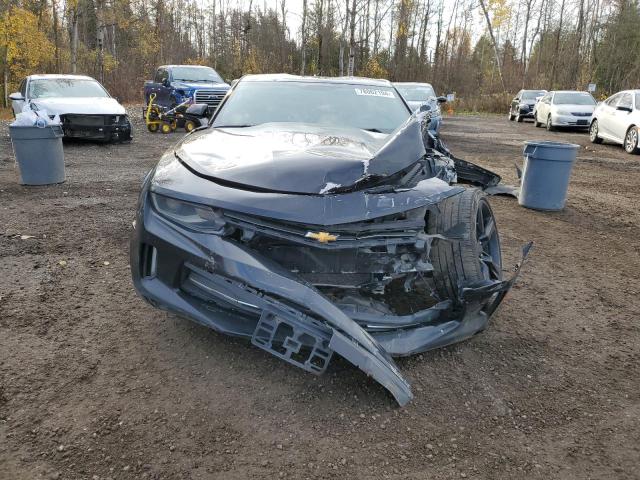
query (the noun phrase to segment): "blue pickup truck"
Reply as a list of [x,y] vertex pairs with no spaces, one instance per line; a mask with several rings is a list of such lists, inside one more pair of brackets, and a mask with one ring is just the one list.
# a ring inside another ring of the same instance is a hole
[[214,69],[205,66],[183,65],[165,65],[158,68],[155,73],[153,80],[146,81],[144,85],[144,95],[145,103],[149,103],[150,95],[156,93],[154,103],[167,108],[172,108],[188,99],[193,99],[194,103],[205,103],[213,110],[217,107],[226,94],[230,87]]

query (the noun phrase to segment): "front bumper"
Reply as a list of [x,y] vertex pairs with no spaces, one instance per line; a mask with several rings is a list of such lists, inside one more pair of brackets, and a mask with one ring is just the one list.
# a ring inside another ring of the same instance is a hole
[[562,127],[570,127],[585,128],[589,128],[591,121],[592,116],[585,116],[563,115],[553,114],[552,119],[553,126]]
[[155,306],[178,314],[223,333],[250,339],[253,344],[286,361],[315,374],[323,373],[335,351],[387,388],[401,406],[412,399],[411,387],[402,376],[391,357],[409,355],[461,341],[484,329],[490,316],[514,282],[516,276],[507,281],[461,286],[460,301],[456,306],[450,299],[440,302],[428,309],[402,316],[379,314],[353,306],[338,305],[315,287],[269,258],[233,239],[189,230],[159,215],[148,201],[149,193],[147,185],[142,192],[131,242],[130,259],[134,286],[140,295]]
[[520,105],[518,108],[519,116],[522,118],[532,118],[534,117],[534,113],[533,106],[527,105]]
[[69,114],[67,115],[61,115],[61,119],[64,133],[66,138],[70,138],[105,141],[127,141],[132,139],[132,127],[127,115],[83,115]]

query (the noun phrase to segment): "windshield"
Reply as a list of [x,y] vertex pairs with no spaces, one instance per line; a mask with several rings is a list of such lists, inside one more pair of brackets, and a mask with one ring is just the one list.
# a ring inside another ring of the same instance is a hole
[[396,85],[397,89],[406,101],[426,101],[432,97],[436,97],[435,91],[431,85],[426,84],[424,85],[417,86],[400,85]]
[[390,133],[403,123],[411,115],[392,87],[378,86],[374,87],[361,85],[334,83],[278,82],[266,82],[246,81],[239,83],[231,95],[221,108],[213,123],[213,127],[244,127],[274,122],[304,123],[334,126],[339,125],[383,133]]
[[32,80],[29,84],[29,98],[35,99],[39,98],[62,97],[82,98],[89,97],[107,97],[109,96],[105,89],[96,81],[91,79],[74,79],[57,78],[53,79],[42,79]]
[[522,100],[534,100],[538,97],[542,96],[547,92],[543,91],[524,91],[522,95]]
[[214,69],[207,67],[174,67],[172,70],[172,79],[179,81],[203,82],[216,83],[224,83],[223,79],[219,75]]
[[557,93],[554,95],[553,104],[558,105],[568,104],[573,105],[595,105],[596,102],[590,93],[586,92],[569,92],[567,93]]

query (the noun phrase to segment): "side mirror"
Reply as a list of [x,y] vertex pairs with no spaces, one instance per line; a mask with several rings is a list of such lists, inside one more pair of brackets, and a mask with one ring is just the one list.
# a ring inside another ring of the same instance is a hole
[[165,87],[170,87],[170,82],[168,78],[162,81],[162,85]]
[[617,105],[616,110],[621,111],[628,112],[626,113],[630,113],[632,112],[632,108],[625,106],[618,106]]
[[418,110],[420,113],[427,112],[431,110],[431,106],[429,104],[425,103],[426,104],[421,104]]
[[446,103],[447,101],[447,97],[443,96],[439,96],[438,98],[437,96],[437,101],[439,104]]
[[9,99],[13,101],[24,101],[25,99],[21,93],[19,92],[14,92],[9,95]]

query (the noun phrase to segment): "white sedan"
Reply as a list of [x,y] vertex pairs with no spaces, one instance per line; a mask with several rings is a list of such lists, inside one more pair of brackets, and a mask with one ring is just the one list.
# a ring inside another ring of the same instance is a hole
[[553,130],[557,127],[589,128],[592,115],[596,106],[596,101],[590,93],[577,91],[552,91],[545,94],[535,105],[534,118],[535,127],[546,126],[547,130]]
[[52,118],[58,114],[66,137],[111,141],[126,141],[131,139],[132,129],[126,110],[117,100],[113,98],[101,84],[91,77],[76,75],[30,75],[21,82],[19,91],[11,94],[10,98],[14,115],[20,114],[25,106],[37,111],[45,111]]
[[627,153],[634,154],[640,153],[639,142],[640,114],[640,90],[628,90],[617,93],[599,104],[595,110],[590,129],[590,140],[594,143],[600,143],[605,139],[622,145]]

